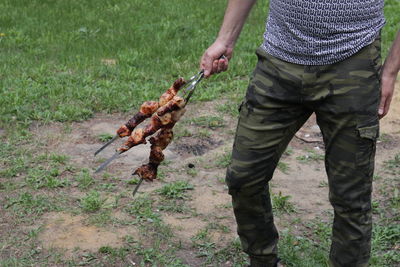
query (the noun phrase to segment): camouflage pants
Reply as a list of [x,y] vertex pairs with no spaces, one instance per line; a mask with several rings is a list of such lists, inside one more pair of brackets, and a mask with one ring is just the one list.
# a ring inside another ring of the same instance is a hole
[[226,180],[232,199],[234,212],[243,249],[254,260],[262,264],[256,266],[273,266],[277,260],[277,250],[278,234],[274,224],[268,183],[272,177],[281,155],[296,132],[305,122],[314,111],[325,142],[325,163],[329,186],[329,199],[334,209],[334,216],[330,262],[331,266],[350,267],[367,266],[370,255],[371,223],[371,197],[375,150],[379,124],[377,112],[380,95],[380,42],[378,38],[374,43],[364,48],[348,59],[331,65],[307,66],[288,63],[271,56],[260,49],[257,50],[258,62],[247,90],[246,96],[240,108],[240,114],[232,154],[232,162],[228,168]]

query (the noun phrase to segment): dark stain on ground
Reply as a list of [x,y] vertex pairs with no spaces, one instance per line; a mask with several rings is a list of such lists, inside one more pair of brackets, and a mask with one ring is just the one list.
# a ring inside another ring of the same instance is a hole
[[222,140],[218,141],[213,139],[209,137],[202,138],[196,137],[182,137],[178,139],[180,140],[175,140],[174,146],[170,148],[172,150],[182,157],[199,156],[203,155],[204,154],[210,150],[216,149],[218,147],[223,144]]

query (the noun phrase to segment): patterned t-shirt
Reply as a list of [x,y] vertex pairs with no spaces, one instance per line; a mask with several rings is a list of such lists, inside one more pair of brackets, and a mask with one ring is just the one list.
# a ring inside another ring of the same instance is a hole
[[264,41],[262,45],[266,52],[274,56],[286,61],[298,64],[309,65],[321,65],[334,63],[346,59],[368,44],[372,43],[385,23],[383,12],[384,0],[270,0],[270,8],[264,35]]

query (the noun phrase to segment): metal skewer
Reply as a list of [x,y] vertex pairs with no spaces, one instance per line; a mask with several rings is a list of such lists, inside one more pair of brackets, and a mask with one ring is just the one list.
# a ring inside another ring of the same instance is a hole
[[138,183],[134,189],[132,193],[132,199],[134,197],[138,190],[141,184],[144,179],[142,178],[141,177]]
[[119,152],[117,152],[111,157],[98,167],[98,169],[94,172],[97,173],[103,170],[109,163],[115,159],[121,154],[123,153],[121,152],[117,151]]
[[109,145],[119,138],[118,134],[117,136],[116,134],[113,138],[108,141],[100,148],[94,153],[94,157],[95,156],[99,153]]

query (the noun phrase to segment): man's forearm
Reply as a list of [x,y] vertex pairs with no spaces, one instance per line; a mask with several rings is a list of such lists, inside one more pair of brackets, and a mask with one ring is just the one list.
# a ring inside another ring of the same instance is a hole
[[249,13],[256,0],[229,0],[222,25],[218,35],[217,40],[218,40],[224,43],[228,46],[233,47],[239,36],[242,28]]
[[381,79],[381,96],[378,113],[380,118],[384,117],[388,113],[390,105],[392,99],[395,86],[395,82],[400,68],[400,30],[399,30],[395,39],[391,47],[389,54],[386,59],[383,67]]
[[205,51],[200,61],[200,69],[204,69],[204,76],[208,77],[214,73],[218,73],[222,71],[226,71],[228,67],[228,62],[232,56],[234,46],[240,34],[242,28],[250,11],[256,0],[229,0],[225,13],[224,19],[217,38],[213,44]]
[[393,43],[389,52],[389,54],[386,59],[384,65],[382,76],[382,78],[387,78],[392,77],[390,78],[396,77],[400,69],[400,29],[397,34],[396,38]]

